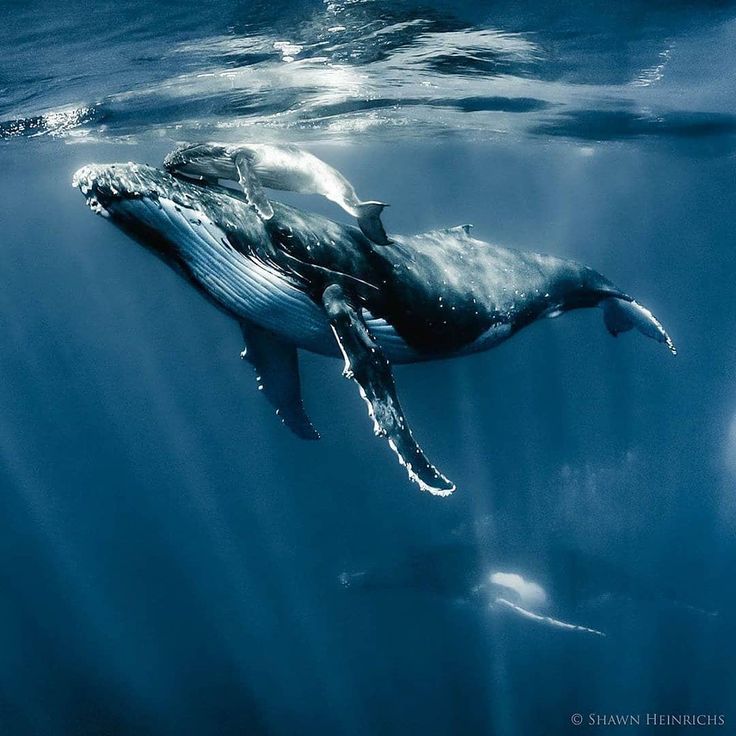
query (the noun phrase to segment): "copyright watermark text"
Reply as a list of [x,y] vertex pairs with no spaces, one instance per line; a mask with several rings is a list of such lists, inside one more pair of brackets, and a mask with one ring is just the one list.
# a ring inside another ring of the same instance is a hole
[[649,713],[638,714],[626,713],[573,713],[570,717],[570,721],[574,726],[621,727],[671,727],[675,726],[684,727],[722,727],[726,725],[726,719],[723,714],[715,713],[681,714]]

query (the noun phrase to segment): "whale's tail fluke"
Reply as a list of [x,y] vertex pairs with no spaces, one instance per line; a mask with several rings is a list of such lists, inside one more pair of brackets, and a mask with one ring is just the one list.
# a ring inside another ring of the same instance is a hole
[[636,328],[642,334],[666,345],[674,356],[677,352],[674,343],[661,324],[650,311],[633,300],[628,300],[616,297],[605,298],[601,303],[604,314],[604,322],[610,334],[616,336],[620,333]]
[[364,235],[373,242],[380,245],[389,245],[392,241],[388,238],[380,218],[383,209],[389,205],[374,201],[368,201],[366,202],[360,202],[354,206],[355,214],[359,226]]

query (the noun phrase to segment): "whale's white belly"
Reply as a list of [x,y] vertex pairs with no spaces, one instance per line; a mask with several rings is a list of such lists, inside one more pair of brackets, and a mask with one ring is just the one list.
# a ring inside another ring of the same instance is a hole
[[[116,206],[130,211],[138,220],[160,227],[160,218],[164,214],[170,222],[172,240],[176,241],[179,253],[194,277],[215,300],[231,313],[272,331],[301,348],[324,355],[340,357],[340,352],[324,312],[310,297],[275,269],[232,248],[221,229],[202,214],[179,206],[169,199],[161,198],[158,204],[146,198],[120,201]],[[422,359],[399,335],[389,323],[364,311],[366,322],[390,361],[400,363]]]

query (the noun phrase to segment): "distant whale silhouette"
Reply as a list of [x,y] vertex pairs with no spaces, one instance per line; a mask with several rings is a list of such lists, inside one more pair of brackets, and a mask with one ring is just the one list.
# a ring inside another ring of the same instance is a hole
[[341,573],[337,578],[343,587],[357,592],[406,591],[430,595],[479,610],[509,615],[532,624],[556,630],[601,636],[626,631],[621,616],[624,610],[632,606],[640,613],[645,610],[666,612],[670,616],[680,612],[682,621],[716,619],[718,611],[692,603],[682,592],[669,589],[658,580],[650,580],[622,569],[595,555],[587,554],[564,544],[532,549],[520,543],[509,549],[494,543],[473,544],[457,542],[418,549],[391,564]]
[[358,229],[272,201],[273,216],[264,221],[245,200],[241,192],[183,181],[163,171],[138,164],[88,165],[77,171],[72,182],[79,187],[93,211],[104,216],[173,266],[212,302],[240,323],[247,347],[243,354],[255,367],[260,387],[286,425],[302,438],[318,437],[303,408],[300,389],[297,348],[345,359],[344,375],[355,381],[372,417],[376,434],[384,436],[413,481],[432,494],[447,495],[456,487],[426,459],[412,435],[395,392],[391,365],[458,356],[492,348],[535,321],[579,308],[601,306],[607,329],[614,335],[633,328],[675,350],[671,339],[651,313],[593,269],[555,256],[519,252],[471,238],[469,225],[408,236],[394,236],[394,243],[376,248]]

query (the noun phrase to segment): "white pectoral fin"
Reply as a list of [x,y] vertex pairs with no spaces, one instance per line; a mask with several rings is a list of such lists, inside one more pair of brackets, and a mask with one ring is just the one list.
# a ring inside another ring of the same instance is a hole
[[540,615],[522,607],[504,598],[499,597],[490,605],[500,607],[506,609],[523,618],[550,627],[565,630],[591,634],[596,636],[607,637],[604,632],[591,628],[566,622],[549,616]]
[[256,212],[263,221],[269,220],[273,217],[274,213],[272,206],[267,197],[261,182],[252,166],[248,156],[245,152],[240,152],[235,155],[234,162],[238,175],[238,179],[248,203]]
[[362,318],[340,286],[333,284],[326,289],[322,298],[323,304],[339,347],[345,360],[344,375],[357,383],[362,397],[368,406],[369,413],[374,423],[374,430],[377,435],[384,436],[406,470],[411,480],[418,484],[420,488],[435,495],[448,496],[456,487],[430,463],[412,436],[397,397],[390,364],[368,330]]
[[275,409],[282,422],[298,436],[303,439],[319,439],[319,435],[311,423],[306,413],[302,402],[297,351],[295,346],[286,342],[270,331],[245,321],[241,321],[241,330],[247,346],[240,356],[248,361],[255,369],[258,387]]

